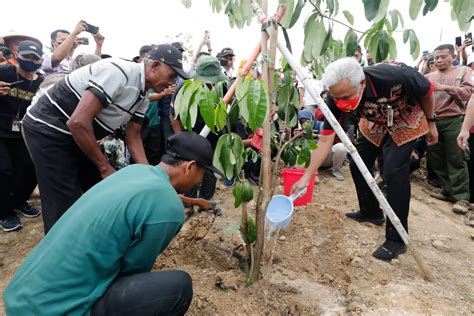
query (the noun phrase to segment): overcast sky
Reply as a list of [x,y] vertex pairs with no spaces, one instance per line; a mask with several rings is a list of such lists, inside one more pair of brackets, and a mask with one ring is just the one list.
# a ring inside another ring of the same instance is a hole
[[[210,31],[214,55],[224,47],[230,47],[235,50],[237,61],[248,56],[258,42],[260,36],[259,27],[256,21],[245,29],[230,28],[227,18],[223,13],[213,14],[208,0],[193,0],[192,8],[186,9],[179,0],[169,0],[113,1],[86,0],[67,2],[55,0],[38,2],[30,0],[24,0],[15,4],[15,13],[4,12],[0,20],[0,34],[14,31],[36,37],[42,41],[44,45],[50,46],[49,34],[54,30],[60,28],[72,31],[79,20],[84,19],[89,23],[100,27],[100,32],[106,37],[102,52],[117,57],[131,58],[137,55],[140,47],[145,44],[167,42],[167,35],[172,37],[179,33],[190,34],[192,38],[191,43],[193,47],[197,46],[205,30]],[[454,37],[462,35],[456,24],[450,18],[450,8],[448,3],[440,1],[434,13],[419,17],[415,22],[408,17],[408,0],[398,1],[392,0],[390,9],[398,9],[404,17],[406,28],[414,28],[421,42],[421,50],[431,50],[441,43],[454,43]],[[340,12],[347,9],[354,15],[356,28],[366,30],[369,25],[364,16],[362,0],[340,0]],[[294,51],[299,60],[303,42],[303,21],[310,11],[308,7],[298,22],[289,32]],[[413,63],[409,53],[409,46],[402,43],[402,33],[396,35],[399,61]],[[342,40],[347,29],[338,25],[335,29],[335,35]],[[78,48],[77,52],[94,52],[94,43],[91,37],[91,46]],[[269,0],[270,12],[274,12],[279,1]],[[346,23],[342,12],[338,18]],[[90,36],[86,32],[80,36]]]

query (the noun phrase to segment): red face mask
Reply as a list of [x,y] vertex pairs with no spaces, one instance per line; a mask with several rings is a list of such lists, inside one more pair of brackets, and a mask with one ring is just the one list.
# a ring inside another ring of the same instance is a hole
[[358,106],[360,102],[361,98],[359,95],[359,90],[360,86],[359,86],[356,97],[355,97],[351,99],[343,99],[335,100],[335,103],[337,107],[341,110],[345,112],[350,112],[356,109]]

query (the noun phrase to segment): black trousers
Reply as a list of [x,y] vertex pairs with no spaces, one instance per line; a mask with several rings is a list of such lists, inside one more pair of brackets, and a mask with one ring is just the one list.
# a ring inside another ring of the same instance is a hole
[[188,309],[192,300],[193,293],[192,284],[192,279],[186,272],[177,270],[152,272],[119,277],[114,281],[99,300],[95,302],[91,309],[91,316],[112,315],[138,315],[142,316],[155,315],[184,315]]
[[156,165],[160,163],[161,159],[165,152],[164,150],[165,146],[163,137],[163,133],[161,125],[153,127],[144,127],[141,134],[145,152],[148,162],[152,165]]
[[54,224],[77,199],[86,191],[101,180],[100,173],[94,164],[88,159],[77,145],[71,136],[59,132],[55,133],[47,130],[38,124],[32,128],[27,125],[23,125],[23,131],[26,144],[29,150],[35,167],[41,198],[44,228],[45,235]]
[[14,214],[14,209],[27,201],[37,184],[36,179],[34,166],[24,142],[22,138],[14,139],[0,138],[0,221]]
[[[397,146],[393,141],[390,136],[386,136],[380,147],[378,147],[368,141],[365,137],[361,136],[358,140],[356,148],[367,167],[371,171],[378,156],[381,153],[383,157],[383,177],[387,187],[387,199],[393,210],[400,220],[404,228],[408,231],[408,219],[411,190],[409,177],[410,173],[410,162],[411,154],[414,148],[415,140],[401,146]],[[369,216],[377,217],[382,215],[382,211],[377,200],[360,172],[354,161],[351,161],[350,168],[352,176],[357,192],[360,210],[363,213]],[[387,240],[402,241],[392,223],[388,220],[386,226],[386,236]]]

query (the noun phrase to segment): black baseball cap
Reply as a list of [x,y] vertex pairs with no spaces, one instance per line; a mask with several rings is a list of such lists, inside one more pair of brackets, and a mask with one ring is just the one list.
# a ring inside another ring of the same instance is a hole
[[188,75],[186,73],[183,69],[182,60],[182,53],[178,49],[173,46],[169,44],[163,44],[159,45],[155,45],[149,52],[148,59],[156,60],[168,65],[174,69],[180,77],[184,79],[188,79]]
[[223,48],[219,54],[219,57],[228,56],[228,55],[235,56],[235,55],[233,51],[231,48]]
[[190,132],[180,132],[173,135],[168,138],[168,149],[166,154],[176,159],[187,161],[195,160],[197,164],[204,167],[210,171],[224,177],[226,176],[219,170],[213,166],[213,150],[209,141],[204,137],[198,134]]
[[21,55],[34,55],[40,59],[41,59],[43,54],[42,47],[37,43],[33,41],[29,40],[24,40],[19,43],[18,48],[18,53]]
[[170,44],[179,50],[179,51],[183,53],[185,50],[182,45],[182,43],[178,42],[174,42]]

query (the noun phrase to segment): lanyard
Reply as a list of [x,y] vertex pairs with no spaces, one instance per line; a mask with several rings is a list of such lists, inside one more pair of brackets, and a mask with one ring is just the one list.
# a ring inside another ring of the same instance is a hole
[[[16,119],[20,119],[20,112],[23,105],[25,101],[25,99],[23,99],[19,98],[18,93],[19,88],[17,87],[15,98],[16,96],[16,98],[21,100],[21,102],[19,106],[18,107],[17,113],[16,115]],[[29,85],[28,88],[28,92],[30,92],[32,86],[35,79],[31,80]],[[17,68],[16,73],[17,81],[19,81],[19,75],[18,70]],[[24,79],[26,79],[25,77]]]

